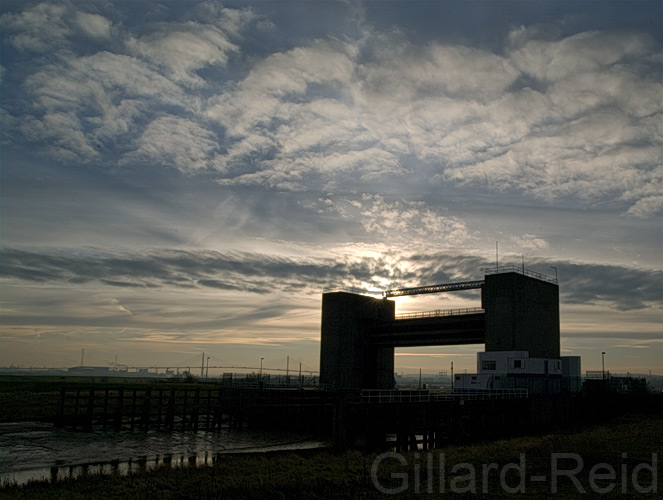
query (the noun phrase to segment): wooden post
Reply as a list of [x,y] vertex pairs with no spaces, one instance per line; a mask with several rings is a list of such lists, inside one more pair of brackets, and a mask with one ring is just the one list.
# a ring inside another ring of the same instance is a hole
[[200,400],[200,390],[196,389],[194,393],[194,399],[192,413],[191,417],[192,419],[193,429],[195,433],[198,429],[199,422]]
[[56,427],[64,427],[64,412],[65,406],[66,390],[64,385],[61,385],[60,390],[60,394],[58,402],[56,417]]
[[169,430],[172,430],[174,426],[175,401],[175,389],[171,389],[166,412],[166,425]]
[[77,389],[74,404],[74,409],[73,426],[74,430],[76,428],[78,419],[78,414],[80,395],[80,389]]
[[212,391],[208,389],[207,391],[206,406],[206,413],[205,428],[206,430],[210,430],[210,419],[212,411],[212,400],[211,395]]
[[109,394],[109,390],[107,387],[104,392],[104,400],[102,414],[102,429],[106,429],[108,417],[108,412]]
[[124,389],[119,387],[118,391],[116,405],[115,421],[114,423],[116,430],[121,430],[123,418],[124,400]]
[[182,411],[182,430],[186,429],[187,416],[188,402],[188,391],[186,388],[184,391],[184,395]]
[[150,419],[151,409],[151,389],[146,389],[144,394],[142,411],[141,420],[141,425],[144,431],[148,431]]
[[87,412],[84,427],[85,431],[91,431],[93,422],[94,412],[94,408],[95,392],[94,388],[89,389],[89,394],[87,404]]
[[136,408],[136,389],[132,389],[132,395],[130,419],[130,430],[133,431],[134,429],[135,424]]
[[161,427],[162,420],[163,400],[163,389],[159,389],[158,394],[157,416],[156,424],[158,429],[162,428]]

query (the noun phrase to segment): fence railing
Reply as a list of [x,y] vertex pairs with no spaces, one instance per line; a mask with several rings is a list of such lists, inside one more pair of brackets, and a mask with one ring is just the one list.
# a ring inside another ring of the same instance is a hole
[[383,292],[376,290],[368,290],[360,288],[352,287],[342,287],[332,287],[324,288],[322,293],[324,294],[338,292],[342,292],[363,295],[368,295],[382,297]]
[[394,315],[396,320],[443,317],[448,316],[464,315],[485,313],[484,309],[477,307],[472,308],[464,308],[445,310],[438,310],[422,312],[408,313]]
[[410,391],[370,389],[365,389],[361,391],[361,401],[367,403],[391,403],[414,402],[426,402],[430,401],[431,397],[430,391]]
[[528,270],[520,266],[508,265],[510,266],[501,266],[493,268],[488,268],[484,271],[486,275],[500,274],[504,273],[513,272],[538,279],[544,281],[556,284],[558,283],[557,277],[552,277],[544,274]]
[[529,397],[529,389],[519,388],[517,389],[500,389],[475,391],[469,390],[465,391],[461,390],[457,390],[451,393],[437,393],[425,390],[392,390],[366,389],[361,391],[361,402],[366,403],[376,403],[380,404],[393,403],[412,403],[436,401],[477,400],[508,399],[521,399]]
[[437,401],[454,400],[475,400],[498,399],[520,399],[529,397],[529,389],[519,388],[517,389],[507,389],[477,390],[460,390],[456,389],[453,393],[442,393],[434,394],[433,398]]
[[214,383],[221,383],[222,387],[235,388],[317,388],[319,385],[319,377],[317,376],[306,374],[299,375],[294,369],[292,373],[288,375],[282,374],[277,375],[271,374],[263,374],[262,376],[255,374],[243,374],[225,373],[221,376],[209,379]]

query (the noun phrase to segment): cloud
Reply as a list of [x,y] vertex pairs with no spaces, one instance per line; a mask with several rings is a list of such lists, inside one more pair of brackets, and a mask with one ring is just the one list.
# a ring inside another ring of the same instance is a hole
[[101,15],[82,12],[77,12],[75,16],[75,22],[84,33],[92,38],[101,39],[106,39],[110,37],[112,25],[110,21]]
[[171,25],[159,26],[156,32],[136,38],[132,37],[127,40],[126,44],[129,51],[152,66],[158,68],[169,80],[189,86],[197,87],[206,84],[205,80],[196,74],[196,71],[209,66],[225,66],[231,54],[239,50],[238,46],[231,42],[228,36],[218,27],[195,22],[188,22],[177,25]]
[[[280,292],[318,292],[329,286],[361,287],[370,284],[398,288],[479,279],[484,268],[493,264],[480,256],[451,253],[404,253],[392,258],[388,253],[379,253],[369,256],[347,256],[342,260],[329,257],[281,257],[255,253],[198,251],[157,250],[150,252],[129,252],[110,254],[106,252],[88,252],[72,254],[68,252],[47,253],[15,249],[3,249],[0,254],[0,275],[5,280],[44,283],[68,283],[81,286],[98,283],[110,288],[144,287],[174,289],[213,289],[262,294]],[[626,311],[663,306],[663,272],[617,266],[558,261],[554,262],[560,277],[562,302],[566,304],[604,304],[618,311]],[[531,259],[527,266],[534,269],[538,267],[549,268],[550,262]]]
[[181,171],[189,173],[198,170],[215,168],[214,161],[214,151],[218,149],[217,137],[209,130],[201,127],[196,123],[188,119],[175,117],[160,117],[151,122],[136,141],[137,148],[122,160],[122,164],[132,164],[142,161],[146,161],[163,166],[168,165]]
[[604,302],[619,311],[627,311],[655,307],[663,310],[663,271],[646,269],[636,269],[613,265],[597,264],[584,264],[561,262],[557,264],[561,283],[561,294],[565,303],[574,304],[588,304]]
[[514,244],[521,248],[526,249],[537,250],[548,249],[551,245],[544,239],[535,235],[529,234],[524,234],[520,236],[513,236],[511,239],[513,240]]
[[[281,45],[254,47],[274,22],[253,8],[230,9],[210,4],[189,4],[177,20],[155,10],[142,25],[118,21],[131,15],[131,10],[98,7],[99,12],[87,12],[83,4],[52,5],[40,4],[2,15],[5,38],[17,53],[32,51],[48,55],[27,60],[18,73],[4,63],[18,100],[3,106],[7,115],[5,137],[18,138],[59,162],[131,167],[145,162],[172,167],[186,174],[215,172],[217,182],[225,186],[248,185],[279,191],[397,192],[404,183],[423,196],[453,185],[493,192],[515,191],[551,203],[572,198],[587,206],[599,202],[630,216],[649,218],[661,211],[660,187],[663,182],[663,142],[660,44],[647,34],[634,31],[584,31],[562,36],[558,30],[535,27],[515,28],[494,51],[408,35],[395,26],[381,31],[367,25],[333,37],[323,33],[306,41],[285,36]],[[89,44],[74,43],[83,35]]]
[[65,46],[66,38],[72,32],[64,19],[67,9],[64,5],[41,3],[18,13],[7,13],[0,16],[0,20],[3,28],[9,36],[9,40],[12,45],[21,51],[45,52],[50,51],[55,47]]
[[[408,175],[418,182],[473,184],[492,190],[515,189],[547,201],[570,197],[591,201],[608,196],[638,204],[642,192],[661,181],[661,145],[660,64],[651,41],[645,35],[588,32],[560,40],[529,40],[500,56],[460,46],[433,44],[421,48],[379,34],[380,43],[358,42],[351,51],[347,45],[317,45],[270,57],[231,92],[214,101],[208,112],[225,126],[236,141],[226,157],[241,173],[223,178],[223,184],[252,183],[285,189],[303,185],[314,172],[331,181],[339,171],[359,182]],[[340,58],[332,92],[312,93],[325,79],[301,69],[311,54],[319,53],[317,59],[328,60],[330,51]],[[643,201],[638,208],[627,209],[627,214],[650,216],[658,206],[655,200]],[[437,174],[427,178],[418,173],[427,165],[437,165]],[[543,72],[535,57],[546,57],[552,66]],[[423,167],[403,163],[406,157],[415,157]],[[253,172],[241,171],[248,163]]]
[[[652,41],[647,36],[634,33],[586,32],[557,41],[529,40],[510,52],[510,59],[524,75],[533,79],[532,85],[515,90],[507,99],[521,100],[526,97],[530,103],[528,115],[513,116],[518,106],[499,107],[504,119],[524,128],[518,134],[514,128],[510,146],[475,162],[450,167],[444,172],[447,179],[464,183],[490,184],[500,189],[521,189],[538,198],[550,200],[572,196],[592,200],[613,195],[630,200],[638,198],[637,193],[650,190],[647,186],[660,184],[663,173],[659,167],[663,161],[660,137],[662,108],[660,97],[661,65]],[[648,210],[629,209],[628,214],[651,215],[657,203],[644,202]]]
[[[24,80],[16,82],[20,86],[19,101],[13,103],[7,123],[14,127],[3,134],[15,140],[20,136],[32,144],[39,144],[38,150],[63,163],[88,164],[92,161],[112,168],[158,155],[156,161],[186,171],[214,164],[219,151],[203,148],[197,157],[188,159],[163,143],[155,145],[154,134],[169,132],[169,142],[192,156],[215,134],[199,122],[193,122],[187,117],[199,110],[200,95],[190,90],[213,83],[200,77],[197,72],[212,67],[223,67],[239,48],[230,38],[237,35],[255,18],[249,10],[235,15],[231,9],[207,9],[206,21],[162,22],[138,27],[129,23],[113,25],[105,16],[83,11],[84,5],[53,6],[42,4],[22,12],[3,14],[2,20],[7,32],[13,34],[9,39],[16,49],[50,52],[49,58],[28,60]],[[74,43],[79,35],[94,39],[94,44]],[[185,128],[186,136],[179,135]],[[116,18],[119,12],[111,11]]]

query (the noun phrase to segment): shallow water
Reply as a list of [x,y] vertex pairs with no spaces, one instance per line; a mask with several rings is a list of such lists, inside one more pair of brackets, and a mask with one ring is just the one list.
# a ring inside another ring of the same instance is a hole
[[24,484],[31,480],[53,480],[93,473],[126,473],[143,469],[150,469],[163,464],[182,467],[214,463],[220,454],[325,447],[328,443],[297,432],[236,430],[176,432],[169,433],[156,431],[140,432],[95,431],[85,432],[55,428],[52,424],[40,423],[0,423],[0,484],[13,483]]

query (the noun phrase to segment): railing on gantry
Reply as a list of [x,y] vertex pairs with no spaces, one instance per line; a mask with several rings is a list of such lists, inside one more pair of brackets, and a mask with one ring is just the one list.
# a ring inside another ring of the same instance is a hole
[[471,281],[432,285],[407,288],[390,290],[383,291],[383,295],[385,298],[434,293],[436,293],[468,290],[481,288],[484,284],[484,280],[475,280]]
[[475,314],[480,314],[485,313],[484,309],[477,307],[472,308],[462,308],[446,310],[438,310],[422,312],[404,313],[394,315],[396,320],[418,319],[427,318],[432,318],[452,316]]

